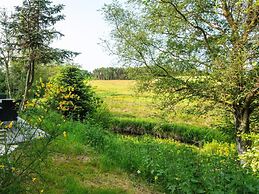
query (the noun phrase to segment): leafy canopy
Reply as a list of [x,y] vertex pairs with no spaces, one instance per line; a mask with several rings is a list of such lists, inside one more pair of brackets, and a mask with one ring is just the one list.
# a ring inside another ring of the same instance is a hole
[[[259,7],[258,0],[240,0],[236,1],[228,0],[134,0],[129,0],[121,4],[116,1],[104,6],[103,11],[106,19],[113,27],[111,34],[112,41],[104,42],[112,53],[118,55],[122,62],[129,65],[145,66],[146,71],[142,71],[143,88],[153,91],[163,97],[168,106],[185,99],[192,100],[209,101],[222,107],[233,114],[236,129],[235,133],[238,135],[250,132],[250,115],[258,111],[259,103],[259,88],[258,37],[259,33],[258,29]],[[237,135],[238,151],[242,154],[250,141],[244,142]]]
[[[244,104],[248,97],[252,98],[250,103],[253,108],[259,103],[253,100],[258,97],[258,85],[259,67],[257,59],[258,55],[258,42],[256,37],[258,36],[258,2],[245,0],[235,1],[218,1],[204,0],[200,1],[186,0],[181,1],[167,0],[131,0],[122,5],[115,1],[111,5],[106,5],[103,9],[106,19],[113,27],[111,34],[112,40],[110,48],[115,48],[111,50],[121,58],[125,63],[133,65],[143,65],[147,67],[147,71],[144,77],[151,89],[170,98],[171,102],[175,96],[175,92],[178,92],[182,98],[200,98],[212,100],[222,104],[228,108],[233,109],[233,104],[237,105]],[[157,80],[154,82],[154,76]]]

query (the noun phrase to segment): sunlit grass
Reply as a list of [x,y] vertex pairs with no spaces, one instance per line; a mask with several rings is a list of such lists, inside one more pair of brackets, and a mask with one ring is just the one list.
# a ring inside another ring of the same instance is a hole
[[136,81],[132,80],[93,80],[89,83],[94,87],[94,89],[97,93],[103,100],[109,110],[114,116],[119,117],[134,118],[147,119],[155,121],[162,122],[181,123],[194,125],[199,126],[210,126],[219,123],[222,119],[217,111],[210,111],[209,113],[197,115],[196,113],[185,112],[187,105],[192,106],[188,101],[183,102],[175,106],[174,110],[166,112],[161,110],[158,99],[153,95],[149,93],[138,93],[136,89]]
[[[39,189],[43,188],[46,193],[157,193],[157,190],[167,193],[195,193],[199,190],[200,193],[256,193],[259,189],[257,175],[253,175],[249,168],[246,169],[240,168],[237,159],[237,152],[233,143],[223,143],[215,141],[206,144],[199,148],[192,145],[188,145],[169,139],[160,139],[147,136],[136,137],[124,135],[115,134],[103,129],[102,126],[95,122],[87,122],[83,123],[72,121],[63,121],[57,130],[61,132],[66,131],[66,137],[63,133],[54,141],[49,150],[51,153],[46,167],[44,167],[42,177],[43,181],[39,183]],[[56,125],[60,122],[61,116],[55,113],[46,115],[43,128],[48,132],[49,123]]]
[[99,80],[95,80],[90,82],[99,96],[103,99],[108,108],[115,116],[122,117],[139,118],[137,117],[144,118],[152,118],[157,119],[160,112],[157,108],[151,95],[147,93],[142,94],[137,93],[136,88],[136,82],[132,80],[105,80],[107,81]]
[[69,124],[64,126],[68,127],[67,137],[60,135],[51,145],[48,150],[50,154],[43,165],[41,167],[41,175],[37,177],[30,185],[27,185],[31,191],[38,192],[43,191],[43,193],[52,194],[60,193],[65,194],[133,194],[137,193],[141,194],[150,193],[159,193],[155,191],[154,192],[152,187],[147,185],[143,180],[136,179],[133,175],[130,175],[118,168],[107,163],[105,156],[101,155],[95,151],[85,142],[81,139],[85,139],[83,131],[84,124],[74,123],[75,129]]

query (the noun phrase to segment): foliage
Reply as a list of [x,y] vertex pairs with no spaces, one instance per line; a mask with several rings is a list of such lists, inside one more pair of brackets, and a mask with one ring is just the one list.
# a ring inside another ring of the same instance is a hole
[[138,119],[114,118],[112,121],[112,129],[117,132],[124,134],[141,135],[148,134],[157,137],[161,138],[178,140],[178,141],[191,144],[194,144],[198,146],[202,146],[206,142],[211,142],[215,140],[222,142],[233,142],[232,138],[216,129],[205,127],[197,127],[189,125],[179,124],[171,124],[155,122],[149,122],[144,120]]
[[[101,131],[96,130],[87,133],[87,138],[89,143],[98,149],[110,159],[111,165],[118,165],[127,170],[134,173],[138,176],[145,178],[148,181],[160,185],[168,193],[193,193],[198,191],[201,193],[224,192],[240,193],[245,192],[254,192],[258,191],[256,177],[246,174],[247,172],[240,168],[227,152],[222,156],[214,154],[210,155],[205,152],[205,154],[189,147],[168,141],[157,140],[147,137],[142,138],[120,137],[121,136],[114,137],[110,135],[103,136]],[[226,150],[225,145],[221,147]],[[235,153],[232,149],[233,145],[230,152]]]
[[[7,141],[5,145],[0,145],[1,149],[0,164],[0,193],[27,193],[31,192],[28,185],[33,185],[35,191],[40,192],[42,188],[38,187],[35,183],[36,178],[34,177],[39,177],[41,173],[41,169],[42,165],[48,154],[48,147],[58,134],[58,130],[54,131],[48,131],[48,134],[43,134],[38,131],[41,126],[42,128],[42,123],[48,113],[47,111],[43,114],[37,115],[34,110],[30,109],[23,117],[27,118],[27,122],[20,120],[16,122],[10,122],[0,123],[0,128],[7,130],[8,137]],[[55,126],[57,130],[59,126]],[[19,141],[23,138],[22,142]],[[24,187],[25,184],[28,187]]]
[[5,79],[5,75],[3,71],[2,70],[1,68],[0,71],[0,93],[5,93],[6,91]]
[[94,79],[103,80],[128,80],[129,78],[126,68],[121,68],[109,67],[105,68],[104,67],[100,68],[94,69],[92,75]]
[[[32,87],[35,77],[35,73],[38,69],[37,66],[51,62],[62,63],[73,58],[77,53],[61,49],[51,47],[52,41],[64,35],[54,29],[54,25],[58,22],[64,19],[64,15],[60,13],[63,9],[64,5],[53,5],[52,1],[48,0],[24,0],[21,6],[16,6],[14,11],[10,16],[4,8],[1,12],[0,25],[0,46],[1,54],[0,52],[1,63],[4,67],[6,78],[6,86],[8,91],[8,95],[14,97],[23,98],[22,105],[23,106],[29,94],[29,91]],[[12,80],[17,78],[21,76],[23,83],[19,83],[19,87],[23,87],[17,90],[16,85]],[[15,72],[22,72],[18,77]],[[23,90],[23,94],[21,94],[21,90]],[[10,70],[15,70],[14,73]]]
[[[83,144],[90,145],[103,156],[101,161],[103,166],[108,169],[113,169],[119,167],[135,175],[136,178],[142,178],[148,182],[156,185],[160,188],[162,192],[171,193],[238,193],[256,193],[259,191],[258,184],[258,174],[253,174],[249,168],[240,168],[237,162],[237,153],[234,148],[233,144],[214,142],[205,144],[204,148],[197,149],[197,148],[168,140],[155,139],[148,136],[138,138],[113,134],[102,129],[102,127],[92,123],[81,123],[73,121],[66,121],[61,123],[59,130],[65,130],[70,138]],[[60,121],[60,116],[53,115],[44,121],[55,126],[55,120]]]
[[2,66],[5,72],[5,82],[8,96],[9,96],[10,99],[12,96],[12,91],[11,93],[12,86],[10,76],[10,64],[14,57],[15,52],[16,48],[15,42],[14,33],[11,29],[12,21],[13,21],[6,9],[1,9],[0,12],[0,66]]
[[[11,89],[12,97],[15,99],[22,99],[22,96],[24,92],[26,74],[26,70],[23,68],[24,64],[20,61],[19,60],[17,61],[13,61],[10,67],[10,75],[12,88]],[[41,80],[44,84],[50,81],[52,77],[60,73],[62,66],[58,64],[54,64],[50,63],[52,64],[40,64],[35,67],[35,80],[37,81],[32,84],[31,91],[35,91],[28,94],[28,98],[31,99],[35,98],[35,92],[37,89],[38,82]],[[19,82],[16,81],[19,80]]]
[[252,115],[251,113],[251,127],[253,132],[255,133],[259,133],[259,106],[258,106],[253,113]]
[[[95,95],[93,91],[90,86],[85,83],[85,76],[79,68],[71,66],[62,68],[60,74],[56,76],[53,80],[46,84],[45,93],[42,100],[51,108],[58,111],[67,118],[71,118],[77,120],[83,120],[87,118],[91,114],[96,111],[99,106],[101,101]],[[39,87],[45,86],[43,82]]]
[[195,1],[191,0],[175,1],[163,0],[159,1],[147,0],[131,0],[120,4],[116,1],[103,7],[103,12],[106,19],[113,27],[111,34],[112,41],[108,48],[113,48],[112,52],[118,55],[121,61],[129,65],[134,64],[145,66],[146,70],[142,75],[142,79],[145,89],[149,89],[162,96],[167,104],[174,104],[184,99],[212,101],[233,114],[236,128],[235,132],[240,155],[244,152],[249,143],[243,140],[237,135],[251,132],[249,123],[251,114],[258,105],[259,89],[258,77],[259,73],[258,62],[258,43],[257,39],[258,31],[258,4],[256,0],[249,1],[243,0],[234,2],[225,0],[219,1]]
[[248,149],[248,151],[242,155],[240,157],[243,162],[243,166],[246,167],[251,167],[255,173],[258,173],[259,171],[259,135],[254,133],[253,133],[248,136],[243,138],[247,138],[252,141],[252,145],[250,149]]

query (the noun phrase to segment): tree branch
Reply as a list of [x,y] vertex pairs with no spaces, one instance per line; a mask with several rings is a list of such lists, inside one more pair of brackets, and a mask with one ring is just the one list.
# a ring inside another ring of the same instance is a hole
[[162,0],[159,2],[170,4],[175,10],[184,20],[185,21],[192,27],[200,31],[201,32],[203,36],[207,47],[210,52],[212,52],[208,39],[206,31],[201,27],[197,24],[196,25],[189,21],[187,17],[182,13],[174,3],[170,1],[170,2],[163,0]]
[[224,17],[225,17],[233,31],[235,32],[237,29],[237,25],[235,21],[234,20],[232,13],[231,13],[227,4],[226,0],[221,0],[222,4],[222,9]]

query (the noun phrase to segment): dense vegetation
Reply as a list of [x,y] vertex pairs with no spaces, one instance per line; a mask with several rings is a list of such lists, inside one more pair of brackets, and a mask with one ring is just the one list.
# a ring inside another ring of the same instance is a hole
[[[239,193],[255,193],[259,191],[258,184],[258,177],[251,170],[239,168],[238,157],[234,144],[213,142],[207,143],[201,148],[190,146],[169,140],[163,140],[154,138],[150,136],[138,137],[134,137],[114,134],[106,131],[99,125],[95,123],[95,119],[89,122],[83,123],[71,121],[60,122],[61,116],[56,113],[47,114],[42,111],[38,110],[30,113],[34,113],[28,116],[36,121],[39,115],[44,116],[44,120],[40,126],[46,130],[51,132],[54,126],[60,126],[55,128],[61,132],[66,131],[66,136],[61,135],[53,144],[53,148],[58,153],[65,153],[71,156],[76,155],[84,155],[89,156],[89,150],[84,147],[89,145],[101,155],[100,165],[108,171],[118,169],[123,169],[133,174],[137,178],[142,178],[150,184],[156,185],[158,191],[169,193],[195,193],[199,190],[199,193],[218,193],[222,192]],[[69,189],[73,191],[80,191],[82,194],[88,190],[80,180],[77,185],[66,185],[64,190]],[[47,170],[42,178],[46,181],[52,181],[52,176],[58,176]],[[46,185],[46,190],[49,186],[50,185]],[[83,161],[80,164],[84,166]],[[73,175],[74,178],[78,175]],[[66,172],[68,170],[62,169]]]
[[30,95],[30,90],[32,89],[35,78],[35,72],[38,72],[39,67],[43,66],[49,63],[60,64],[71,59],[79,53],[77,53],[61,49],[51,47],[51,43],[56,39],[62,36],[62,34],[56,30],[54,25],[65,18],[62,12],[64,5],[59,4],[55,5],[50,0],[32,0],[28,1],[24,0],[21,6],[16,6],[14,12],[10,14],[6,9],[1,9],[0,26],[0,54],[1,62],[0,64],[5,73],[6,91],[9,97],[16,96],[17,92],[15,89],[17,85],[16,80],[20,80],[19,87],[22,90],[18,97],[23,99],[22,101],[21,108],[23,108],[25,102]]
[[[117,1],[105,5],[102,10],[106,19],[113,27],[111,34],[112,52],[120,57],[122,63],[137,67],[115,68],[110,67],[96,69],[92,74],[75,66],[66,63],[79,53],[51,47],[53,40],[63,35],[54,28],[55,23],[64,20],[63,5],[55,5],[49,0],[25,0],[10,16],[6,10],[1,10],[0,25],[0,91],[15,99],[22,99],[19,115],[27,121],[17,122],[0,122],[0,128],[5,136],[10,132],[15,131],[10,141],[0,142],[0,193],[10,194],[17,193],[151,193],[259,193],[259,147],[258,128],[259,124],[258,111],[259,94],[257,50],[258,20],[258,1],[205,1],[132,0],[121,3]],[[16,142],[16,137],[26,137],[23,142]]]
[[[210,102],[210,107],[219,106],[232,116],[235,129],[232,133],[236,135],[237,148],[240,154],[244,153],[251,145],[251,141],[245,137],[255,130],[250,127],[252,114],[258,114],[259,100],[259,88],[258,43],[257,39],[258,31],[258,1],[254,0],[249,1],[243,0],[233,2],[228,0],[212,1],[208,0],[200,1],[183,0],[179,2],[168,0],[155,1],[151,0],[133,0],[121,3],[115,1],[104,6],[103,13],[107,21],[112,27],[110,44],[108,46],[113,54],[117,55],[123,63],[130,65],[135,64],[147,68],[142,74],[143,87],[163,97],[165,106],[169,107],[186,99],[193,101]],[[201,108],[203,103],[199,103]]]
[[[67,118],[71,118],[75,120],[83,120],[87,118],[91,114],[96,111],[96,110],[100,104],[100,99],[96,97],[94,92],[92,91],[90,86],[86,85],[84,72],[79,69],[78,67],[68,66],[61,69],[60,73],[55,76],[52,81],[46,83],[46,88],[40,88],[43,93],[43,103],[45,103],[47,107],[54,110],[58,110],[61,114]],[[41,85],[45,86],[42,82]]]

